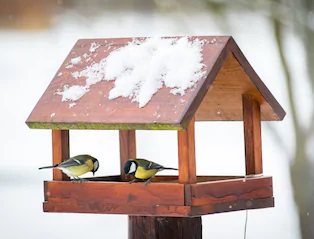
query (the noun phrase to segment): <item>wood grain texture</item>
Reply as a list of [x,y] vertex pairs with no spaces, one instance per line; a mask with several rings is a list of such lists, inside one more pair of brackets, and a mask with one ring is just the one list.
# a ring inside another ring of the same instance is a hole
[[[285,116],[285,112],[252,68],[235,42],[231,37],[196,36],[188,38],[192,40],[196,38],[206,41],[202,50],[204,69],[204,76],[192,88],[187,90],[184,96],[170,94],[170,89],[164,86],[156,93],[145,107],[139,108],[137,103],[132,101],[128,98],[120,97],[110,101],[108,97],[110,91],[114,86],[114,81],[102,81],[90,87],[90,91],[81,98],[74,107],[69,108],[70,102],[61,101],[62,96],[55,93],[62,90],[64,85],[84,85],[86,79],[82,77],[76,78],[71,75],[75,72],[81,71],[93,63],[97,63],[109,55],[112,51],[122,47],[132,40],[131,38],[117,39],[83,39],[78,41],[69,54],[26,121],[29,127],[34,128],[65,129],[117,129],[121,130],[134,129],[167,129],[178,130],[185,129],[191,118],[196,114],[196,120],[242,120],[242,111],[241,97],[242,93],[253,93],[260,98],[262,120],[281,120]],[[87,53],[88,57],[81,57],[82,61],[75,65],[71,65],[71,59]],[[90,46],[94,41],[100,45],[93,54],[89,52]]]
[[261,130],[261,125],[260,106],[258,101],[254,99],[253,95],[242,95],[243,107],[243,116],[244,130],[245,152],[246,175],[259,174],[263,173],[262,160],[262,153]]
[[133,206],[125,205],[111,204],[100,202],[79,203],[79,202],[64,203],[54,202],[47,201],[43,203],[43,208],[44,212],[51,212],[82,213],[105,214],[122,214],[138,216],[158,216],[181,217],[188,217],[190,214],[190,206],[171,206],[157,205],[141,206],[131,205]]
[[125,163],[131,158],[136,158],[136,134],[135,130],[119,130],[119,138],[120,158],[120,171],[121,179],[122,181],[126,181],[126,176],[124,170],[123,171]]
[[200,183],[191,185],[192,195],[192,200],[191,205],[194,206],[230,202],[240,200],[244,200],[258,198],[268,198],[273,196],[272,179],[271,177],[263,176],[259,177],[240,179],[227,180],[208,182]]
[[263,97],[237,60],[231,52],[227,52],[223,65],[214,81],[211,85],[196,112],[195,116],[197,121],[207,121],[208,119],[220,121],[221,120],[228,120],[232,121],[239,120],[243,120],[242,107],[242,94],[249,92],[251,94],[260,101],[263,108],[262,115],[262,119],[274,119],[274,113],[268,103]]
[[195,124],[194,118],[192,118],[189,123],[187,130],[179,131],[178,132],[178,149],[179,171],[179,183],[189,184],[198,182],[197,181],[196,172],[195,149],[195,135],[194,122]]
[[135,183],[131,184],[127,183],[105,182],[84,182],[80,183],[76,182],[51,181],[46,183],[45,190],[47,201],[52,202],[65,202],[63,203],[82,202],[86,203],[93,202],[98,202],[112,204],[129,205],[131,208],[131,205],[184,205],[184,185],[180,184],[166,183],[153,183],[146,185],[143,183]]
[[108,214],[124,214],[136,216],[153,216],[160,217],[164,216],[169,217],[196,217],[204,215],[217,213],[228,212],[250,209],[260,209],[265,208],[274,207],[274,198],[273,197],[269,198],[255,199],[241,200],[237,200],[232,202],[211,204],[199,206],[133,206],[102,203],[103,202],[77,203],[78,202],[70,203],[65,203],[51,202],[47,201],[43,203],[43,208],[44,212],[77,213]]
[[[182,184],[165,182],[161,183],[156,182],[145,186],[143,183],[131,184],[123,182],[79,182],[53,181],[44,183],[45,194],[44,211],[49,212],[93,213],[110,214],[124,214],[136,216],[151,216],[192,217],[214,213],[258,208],[273,207],[272,178],[263,176],[248,178],[233,178],[229,176],[224,179],[217,177],[205,176],[199,179],[200,183],[194,184]],[[203,182],[205,179],[212,180]]]
[[[69,158],[70,157],[69,146],[69,131],[67,130],[52,130],[52,145],[53,161],[53,165],[57,164]],[[57,169],[53,169],[53,180],[59,180],[57,181],[65,180],[65,181],[69,180],[69,177],[63,173],[62,172],[61,170]]]
[[154,217],[144,216],[138,217],[130,216],[129,219],[129,228],[128,239],[143,239],[147,238],[152,239],[173,239],[177,238],[184,239],[202,239],[202,222],[201,217],[188,218],[168,217]]
[[230,202],[226,202],[220,203],[210,204],[199,206],[192,206],[191,209],[190,215],[195,216],[205,215],[210,214],[228,212],[243,210],[258,209],[260,209],[274,207],[274,199],[275,198],[272,197],[268,198],[249,199],[245,200],[237,200]]

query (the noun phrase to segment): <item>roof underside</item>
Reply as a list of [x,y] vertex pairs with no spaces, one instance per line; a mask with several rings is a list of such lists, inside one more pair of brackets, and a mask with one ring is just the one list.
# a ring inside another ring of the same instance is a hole
[[[236,44],[231,37],[205,37],[200,36],[196,38],[208,40],[203,47],[203,63],[206,67],[206,73],[203,78],[198,81],[193,88],[187,90],[184,96],[171,94],[169,88],[163,87],[156,93],[145,107],[139,108],[137,103],[127,98],[121,97],[112,100],[108,99],[109,92],[114,86],[114,81],[102,81],[90,86],[90,91],[77,101],[75,106],[70,108],[69,103],[61,101],[62,95],[55,94],[66,85],[70,86],[79,84],[83,77],[76,79],[70,74],[76,71],[81,71],[92,63],[97,62],[109,55],[111,51],[126,45],[134,39],[129,38],[119,39],[97,39],[79,40],[69,54],[35,107],[26,122],[30,128],[65,129],[184,129],[194,114],[197,121],[223,120],[242,120],[242,94],[252,94],[261,105],[261,114],[262,120],[279,120],[283,119],[285,112],[260,79],[249,64]],[[81,57],[89,51],[92,42],[100,45],[88,58]],[[69,68],[69,62],[74,58],[80,56],[83,60]]]

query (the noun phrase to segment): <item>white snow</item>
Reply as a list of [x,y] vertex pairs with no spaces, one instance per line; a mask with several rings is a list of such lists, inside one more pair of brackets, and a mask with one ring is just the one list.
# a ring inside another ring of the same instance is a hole
[[70,74],[76,79],[80,76],[79,72],[78,73],[77,71]]
[[152,96],[165,84],[166,87],[171,88],[170,93],[184,95],[186,90],[194,85],[203,75],[202,68],[204,66],[201,62],[203,58],[201,52],[203,43],[199,39],[189,42],[188,38],[184,37],[179,39],[171,38],[166,39],[160,38],[150,38],[143,42],[133,41],[126,46],[110,53],[106,60],[104,67],[105,76],[107,80],[115,80],[115,87],[109,92],[109,99],[114,99],[121,96],[131,98],[132,101],[139,102],[139,107],[143,107],[150,101]]
[[89,51],[91,52],[95,52],[95,50],[101,46],[99,43],[93,42],[92,41]]
[[57,94],[62,95],[62,101],[76,101],[78,100],[89,91],[89,90],[90,89],[85,86],[74,85],[70,87],[66,86],[65,85],[62,92],[58,92],[54,93]]
[[[73,78],[86,77],[85,94],[90,86],[104,80],[115,80],[115,86],[109,93],[109,99],[114,99],[121,96],[130,98],[134,102],[139,102],[139,107],[144,107],[151,99],[154,94],[164,85],[172,90],[169,92],[175,95],[184,95],[186,90],[192,87],[204,74],[204,64],[201,63],[203,58],[201,53],[204,42],[198,39],[190,42],[187,37],[178,38],[149,38],[143,41],[134,40],[123,47],[111,52],[108,57],[102,59],[99,63],[95,63],[80,72],[72,72]],[[75,98],[80,99],[83,95],[78,98],[69,96],[69,89],[66,89],[67,100],[75,101]]]
[[69,108],[71,108],[75,106],[77,104],[74,102],[69,104]]
[[81,63],[81,57],[79,56],[74,58],[73,58],[69,61],[74,65],[75,65],[79,63],[80,61]]

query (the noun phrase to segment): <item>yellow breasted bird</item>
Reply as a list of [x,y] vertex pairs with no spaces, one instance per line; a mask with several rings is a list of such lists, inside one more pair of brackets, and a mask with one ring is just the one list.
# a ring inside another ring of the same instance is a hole
[[68,176],[80,180],[79,176],[80,176],[88,172],[92,172],[93,174],[97,171],[99,167],[99,163],[97,159],[89,155],[78,155],[73,157],[72,157],[58,164],[52,166],[48,166],[39,168],[40,169],[55,168],[59,169]]
[[124,167],[124,171],[127,175],[131,175],[135,177],[135,179],[129,182],[131,183],[140,180],[146,180],[145,184],[149,183],[151,179],[155,176],[157,172],[164,170],[179,170],[175,168],[166,167],[145,159],[135,158],[137,159],[130,159],[125,163]]

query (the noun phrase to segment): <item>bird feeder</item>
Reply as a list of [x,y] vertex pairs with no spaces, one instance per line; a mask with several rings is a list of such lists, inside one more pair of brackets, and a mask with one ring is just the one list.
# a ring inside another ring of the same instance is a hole
[[[71,107],[70,102],[61,100],[60,89],[78,84],[80,79],[74,73],[82,70],[94,63],[98,63],[113,51],[119,49],[135,39],[130,38],[116,39],[86,39],[78,40],[35,107],[26,122],[31,129],[52,129],[53,164],[57,164],[69,157],[70,129],[119,130],[121,173],[117,175],[91,178],[80,183],[69,181],[69,178],[60,171],[53,169],[53,180],[44,182],[44,195],[43,211],[48,212],[80,213],[123,214],[130,215],[130,233],[136,233],[133,225],[141,223],[147,223],[158,218],[167,218],[167,222],[180,220],[190,225],[194,223],[196,230],[201,230],[200,217],[209,214],[249,209],[274,207],[272,176],[263,176],[261,130],[261,121],[278,121],[284,118],[285,112],[252,68],[232,37],[195,36],[187,38],[191,41],[196,38],[205,42],[202,48],[203,61],[205,72],[192,88],[187,90],[184,95],[174,95],[169,93],[169,89],[164,86],[156,92],[146,106],[142,108],[128,98],[120,97],[112,100],[108,98],[109,92],[114,86],[114,81],[101,81],[91,86],[88,92]],[[196,169],[194,126],[196,121],[244,121],[245,162],[246,176],[197,176]],[[176,130],[178,139],[178,176],[156,176],[150,184],[126,182],[123,166],[128,159],[136,157],[136,130]]]

